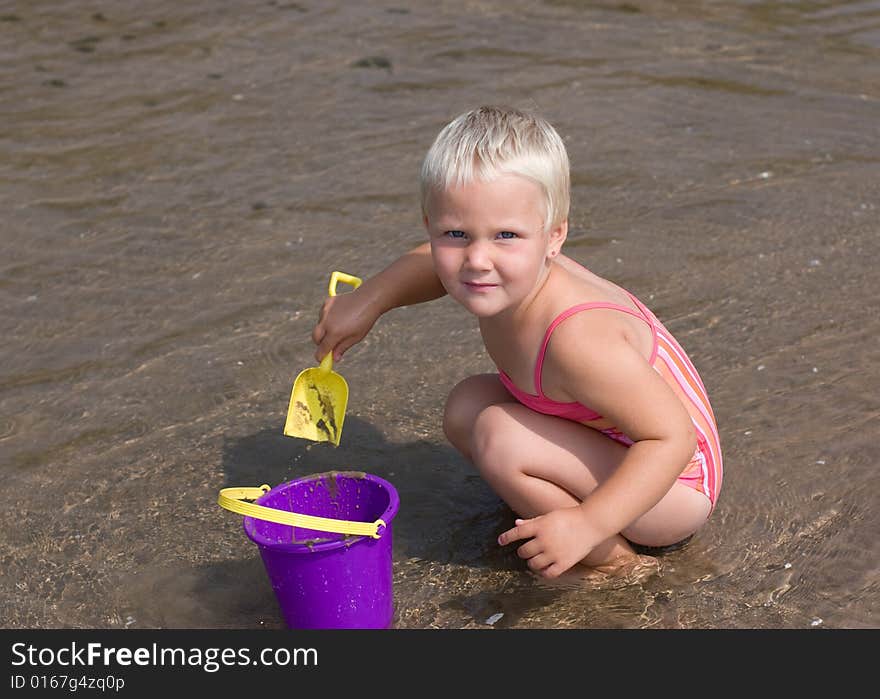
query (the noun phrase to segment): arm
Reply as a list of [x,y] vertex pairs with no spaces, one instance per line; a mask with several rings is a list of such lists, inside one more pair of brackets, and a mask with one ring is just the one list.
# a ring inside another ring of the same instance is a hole
[[532,538],[520,547],[520,555],[550,577],[560,574],[587,555],[595,546],[621,531],[656,505],[669,490],[692,455],[696,445],[695,433],[689,414],[674,392],[613,324],[608,324],[597,311],[597,315],[575,317],[559,327],[550,346],[545,372],[545,391],[561,400],[577,400],[595,409],[635,441],[613,473],[577,506],[551,512],[541,517],[526,520],[502,535],[499,541],[502,545],[523,538]]
[[574,375],[570,387],[574,399],[594,408],[634,441],[619,467],[587,497],[581,506],[601,536],[610,536],[621,531],[656,505],[670,489],[696,449],[696,434],[690,416],[679,398],[665,381],[624,338],[610,334],[591,344],[586,361],[574,357],[575,346],[571,341],[562,344],[561,363]]
[[321,310],[320,318],[312,333],[313,340],[318,346],[314,355],[319,362],[330,351],[334,351],[334,360],[340,359],[346,350],[364,338],[376,321],[382,314],[394,308],[421,303],[441,297],[447,293],[434,272],[429,243],[424,243],[401,256],[378,274],[368,279],[357,290],[326,299]]

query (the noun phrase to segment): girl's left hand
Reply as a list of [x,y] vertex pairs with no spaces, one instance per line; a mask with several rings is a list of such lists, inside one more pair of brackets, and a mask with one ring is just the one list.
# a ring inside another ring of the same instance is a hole
[[531,540],[519,547],[517,552],[520,557],[527,560],[529,568],[547,578],[556,578],[581,560],[600,542],[592,540],[590,523],[587,515],[581,507],[576,506],[552,511],[546,514],[527,520],[517,519],[514,527],[501,534],[497,541],[502,546],[518,540],[530,538]]

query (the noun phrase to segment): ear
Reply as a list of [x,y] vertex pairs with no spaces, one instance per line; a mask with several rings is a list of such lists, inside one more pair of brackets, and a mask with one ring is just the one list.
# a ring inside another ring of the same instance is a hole
[[568,227],[568,220],[566,219],[549,232],[548,239],[547,256],[550,258],[557,256],[560,252],[563,245],[567,237]]

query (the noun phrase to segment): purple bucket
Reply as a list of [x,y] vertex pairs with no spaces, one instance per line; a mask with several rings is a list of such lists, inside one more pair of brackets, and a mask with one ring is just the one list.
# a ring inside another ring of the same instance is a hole
[[287,626],[296,629],[322,629],[389,628],[393,619],[392,520],[398,511],[399,499],[396,489],[388,482],[376,476],[354,471],[332,471],[308,476],[276,486],[255,501],[257,505],[299,514],[359,522],[373,522],[381,518],[386,525],[378,538],[335,533],[275,523],[249,516],[244,516],[243,525],[246,534],[258,547]]

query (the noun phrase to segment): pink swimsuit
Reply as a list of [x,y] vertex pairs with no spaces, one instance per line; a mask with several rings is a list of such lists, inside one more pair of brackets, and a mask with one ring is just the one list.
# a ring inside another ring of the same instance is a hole
[[[678,478],[684,484],[706,495],[714,508],[722,482],[722,460],[719,437],[713,414],[705,389],[695,368],[680,345],[653,314],[634,295],[628,294],[640,312],[618,304],[603,302],[584,303],[572,307],[559,314],[548,327],[536,361],[534,372],[535,395],[523,391],[514,384],[507,374],[499,370],[500,381],[517,401],[537,412],[583,423],[600,420],[602,416],[578,402],[559,402],[546,397],[542,391],[541,376],[545,353],[553,331],[557,326],[575,313],[595,309],[609,309],[627,313],[647,323],[653,333],[653,347],[648,362],[667,382],[688,410],[696,430],[698,443],[694,455]],[[612,439],[626,446],[633,445],[633,440],[612,426],[598,430]]]

